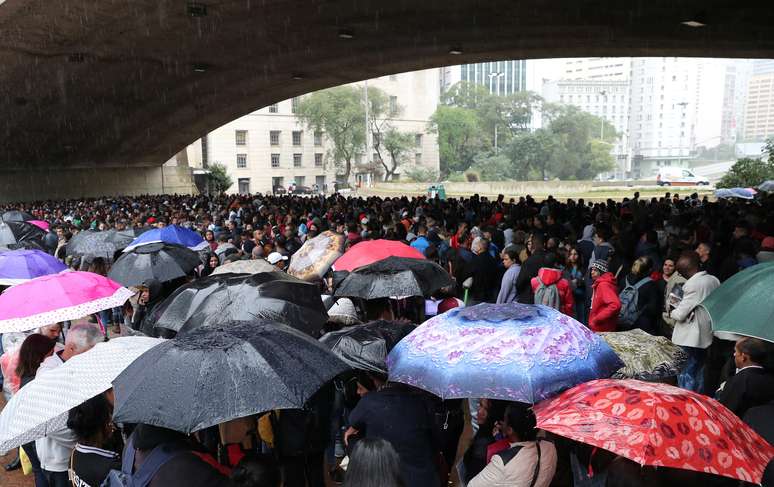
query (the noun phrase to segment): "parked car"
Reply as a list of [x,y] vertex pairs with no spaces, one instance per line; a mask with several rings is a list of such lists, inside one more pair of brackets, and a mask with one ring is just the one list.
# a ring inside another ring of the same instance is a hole
[[273,194],[276,195],[283,195],[287,193],[287,191],[284,187],[280,186],[274,186],[273,189]]
[[293,194],[297,195],[312,194],[313,192],[311,188],[307,186],[296,186],[294,190],[293,189]]
[[660,169],[656,178],[656,182],[660,186],[687,185],[687,186],[700,185],[708,185],[711,183],[707,179],[696,176],[691,170],[677,167],[665,167]]

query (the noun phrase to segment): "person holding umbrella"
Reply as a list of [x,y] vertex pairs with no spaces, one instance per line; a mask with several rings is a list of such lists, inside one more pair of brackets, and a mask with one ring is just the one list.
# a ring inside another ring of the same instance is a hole
[[111,418],[113,408],[105,392],[70,410],[68,414],[67,427],[73,431],[77,440],[71,459],[69,471],[73,485],[80,487],[96,487],[101,486],[111,469],[121,469],[121,464],[119,455],[107,448],[114,433],[114,429]]

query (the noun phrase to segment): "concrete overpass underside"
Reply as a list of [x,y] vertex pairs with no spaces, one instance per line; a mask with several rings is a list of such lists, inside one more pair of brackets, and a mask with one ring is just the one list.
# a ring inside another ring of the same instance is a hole
[[[487,60],[583,56],[653,56],[774,57],[774,10],[768,2],[742,2],[703,0],[552,0],[292,0],[15,0],[0,2],[0,199],[96,194],[118,191],[120,187],[104,182],[157,167],[196,138],[239,116],[282,99],[336,85],[397,72]],[[36,179],[42,181],[38,192],[20,191],[19,184]],[[80,187],[43,192],[44,186],[69,183]],[[61,174],[74,169],[83,176],[62,179]],[[685,21],[700,22],[704,27],[686,27]]]

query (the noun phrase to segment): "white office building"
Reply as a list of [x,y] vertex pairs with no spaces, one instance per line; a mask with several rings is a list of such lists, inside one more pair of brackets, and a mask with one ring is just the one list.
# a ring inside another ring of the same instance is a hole
[[571,80],[594,80],[625,81],[629,79],[630,71],[631,58],[595,57],[597,58],[571,58],[564,60],[564,64],[561,71],[560,79]]
[[[331,155],[331,144],[324,133],[312,131],[297,118],[294,111],[301,97],[281,102],[255,111],[217,128],[185,149],[189,164],[200,171],[206,171],[207,165],[215,162],[225,165],[234,183],[228,192],[241,193],[269,192],[276,187],[287,187],[292,183],[301,186],[331,188],[334,181],[341,180]],[[401,172],[412,166],[419,166],[439,172],[439,154],[436,134],[428,133],[428,123],[439,102],[439,77],[437,69],[386,76],[368,81],[368,86],[382,89],[389,97],[390,108],[399,113],[388,122],[401,132],[414,134],[414,146],[399,168],[395,177],[399,179]],[[371,184],[375,174],[359,171],[357,167],[377,159],[376,154],[366,155],[365,151],[357,155],[353,164],[350,183]],[[363,88],[363,83],[355,83],[358,87]]]

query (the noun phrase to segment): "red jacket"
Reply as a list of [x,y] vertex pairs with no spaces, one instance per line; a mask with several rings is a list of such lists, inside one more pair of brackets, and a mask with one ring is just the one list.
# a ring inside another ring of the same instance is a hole
[[621,303],[618,294],[616,281],[612,273],[607,272],[594,281],[592,285],[593,291],[591,308],[589,316],[589,327],[596,332],[603,332],[616,331],[619,312],[621,308]]
[[539,287],[540,283],[537,278],[541,280],[546,287],[552,284],[556,284],[561,304],[561,312],[566,315],[572,317],[574,316],[574,300],[572,291],[568,281],[562,278],[562,271],[557,269],[549,268],[539,268],[538,277],[531,279],[531,286],[534,294]]

